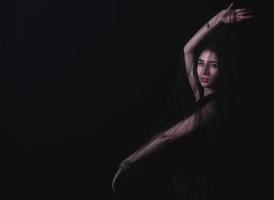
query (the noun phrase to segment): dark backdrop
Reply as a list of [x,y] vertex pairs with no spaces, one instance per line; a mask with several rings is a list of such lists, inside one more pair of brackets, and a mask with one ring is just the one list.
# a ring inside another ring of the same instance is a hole
[[[87,2],[77,1],[29,0],[25,1],[12,0],[1,3],[1,66],[0,70],[1,104],[1,142],[3,157],[2,172],[4,176],[4,189],[8,195],[38,199],[45,198],[64,198],[73,197],[80,199],[87,197],[93,199],[114,199],[110,189],[112,177],[120,161],[130,154],[153,134],[153,129],[170,110],[174,102],[175,78],[183,46],[187,41],[209,18],[228,5],[229,1],[127,1],[95,0]],[[239,81],[238,86],[240,101],[237,118],[241,121],[238,126],[239,133],[237,137],[239,161],[239,177],[242,195],[246,197],[269,195],[271,186],[265,183],[273,178],[271,114],[271,97],[272,87],[271,60],[272,25],[269,5],[248,1],[234,1],[237,7],[245,6],[252,9],[255,15],[254,19],[237,27],[238,71]],[[189,89],[185,78],[182,83],[188,95]]]

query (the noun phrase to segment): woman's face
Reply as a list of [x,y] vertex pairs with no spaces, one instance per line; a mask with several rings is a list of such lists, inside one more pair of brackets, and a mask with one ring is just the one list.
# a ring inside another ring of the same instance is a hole
[[197,72],[200,83],[203,88],[214,88],[214,87],[217,82],[218,81],[220,72],[219,71],[219,60],[217,54],[211,50],[207,49],[203,50],[199,57],[198,62],[197,68]]

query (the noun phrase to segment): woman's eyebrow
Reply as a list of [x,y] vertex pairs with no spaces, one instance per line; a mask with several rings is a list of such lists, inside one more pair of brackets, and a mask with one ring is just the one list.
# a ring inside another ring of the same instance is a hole
[[[219,61],[217,59],[216,61],[214,60],[210,61],[207,62],[211,63],[219,63]],[[203,59],[199,58],[198,61],[206,62],[203,60]]]

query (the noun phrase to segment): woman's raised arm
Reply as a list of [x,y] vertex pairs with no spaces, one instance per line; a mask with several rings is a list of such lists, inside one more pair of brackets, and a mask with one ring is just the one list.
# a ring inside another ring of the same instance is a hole
[[199,30],[187,43],[184,47],[184,53],[185,65],[188,78],[191,87],[194,93],[197,102],[200,98],[200,95],[197,83],[197,81],[194,75],[194,69],[195,65],[194,52],[195,49],[200,43],[202,41],[221,23],[230,24],[242,21],[251,18],[250,11],[244,8],[242,9],[233,9],[233,3],[231,3],[228,8],[225,9],[221,11],[207,22],[204,26],[202,26]]

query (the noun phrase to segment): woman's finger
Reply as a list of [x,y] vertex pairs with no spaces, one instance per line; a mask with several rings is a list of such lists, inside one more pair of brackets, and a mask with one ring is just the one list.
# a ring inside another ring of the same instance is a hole
[[246,11],[248,9],[246,8],[243,8],[239,9],[235,9],[236,14],[238,12]]
[[254,16],[248,15],[244,16],[239,16],[237,17],[237,21],[241,21],[249,19],[250,19]]
[[234,4],[235,3],[230,3],[230,4],[227,9],[227,10],[231,10]]
[[238,16],[251,16],[251,12],[244,12],[240,13],[235,14]]
[[241,15],[246,15],[252,13],[250,12],[252,11],[248,10],[247,11],[235,12],[236,14]]

